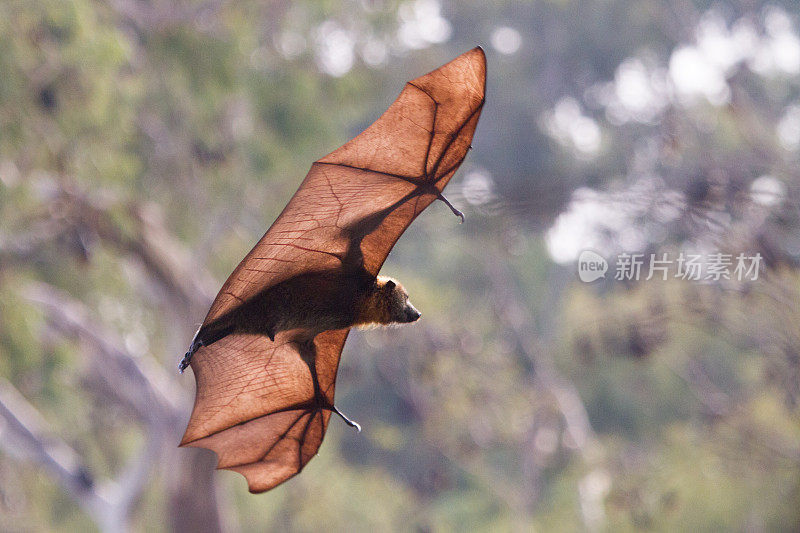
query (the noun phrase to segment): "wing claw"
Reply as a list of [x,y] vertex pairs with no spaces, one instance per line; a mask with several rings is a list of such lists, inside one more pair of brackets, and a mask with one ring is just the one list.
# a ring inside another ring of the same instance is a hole
[[465,221],[465,217],[463,213],[451,204],[447,198],[440,192],[437,196],[437,198],[447,205],[453,213],[453,214],[461,218],[459,223],[463,223]]
[[356,429],[360,433],[362,429],[360,425],[356,422],[350,419],[339,410],[335,405],[331,405],[330,410],[334,413],[340,416],[347,425]]

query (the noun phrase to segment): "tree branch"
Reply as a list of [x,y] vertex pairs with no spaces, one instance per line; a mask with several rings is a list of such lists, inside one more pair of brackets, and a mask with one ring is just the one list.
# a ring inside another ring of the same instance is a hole
[[9,453],[29,458],[42,466],[89,515],[99,524],[104,524],[107,530],[120,530],[122,525],[111,518],[118,515],[112,511],[114,504],[98,485],[89,473],[89,469],[81,462],[77,454],[65,443],[46,429],[47,424],[35,408],[4,378],[0,377],[0,436],[0,446]]
[[118,400],[126,405],[144,422],[160,425],[169,425],[177,420],[188,404],[188,400],[180,389],[167,387],[168,380],[163,370],[146,356],[135,357],[126,350],[122,340],[90,318],[90,314],[84,305],[52,286],[38,282],[30,282],[20,291],[24,297],[42,309],[49,324],[67,337],[79,338],[92,345],[99,356],[92,361],[93,367],[113,389]]
[[[514,284],[507,266],[499,260],[492,260],[487,263],[487,271],[492,285],[495,305],[500,323],[506,327],[515,343],[517,349],[531,368],[532,379],[552,395],[562,415],[568,433],[582,455],[586,458],[588,444],[595,438],[586,409],[575,387],[559,375],[552,360],[540,346],[538,340],[533,337],[527,328],[535,323],[529,309],[520,302],[512,288]],[[500,254],[487,254],[491,257],[496,257]]]

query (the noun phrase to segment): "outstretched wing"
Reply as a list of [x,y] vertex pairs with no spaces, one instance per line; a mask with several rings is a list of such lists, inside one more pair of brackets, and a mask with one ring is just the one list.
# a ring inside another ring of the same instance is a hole
[[[331,413],[317,405],[308,367],[301,357],[301,348],[293,341],[291,332],[278,333],[273,343],[267,336],[235,334],[229,335],[195,353],[191,363],[196,378],[197,388],[194,410],[181,445],[208,448],[218,454],[218,468],[236,471],[246,476],[250,491],[256,493],[268,490],[297,474],[317,452],[324,436]],[[340,356],[348,330],[322,332],[314,339],[315,363],[320,389],[329,403],[333,404],[335,380]]]
[[[477,47],[436,70],[409,82],[389,109],[360,135],[315,163],[284,211],[223,285],[204,322],[203,328],[222,321],[245,303],[278,284],[310,271],[362,270],[376,276],[397,239],[422,210],[437,198],[467,154],[484,101],[486,68],[484,51]],[[299,472],[319,448],[331,413],[314,408],[313,382],[295,341],[296,332],[281,332],[272,343],[267,336],[232,334],[196,352],[191,361],[197,384],[195,406],[182,444],[210,448],[219,454],[219,466],[245,474],[252,492],[266,491]],[[347,330],[325,332],[315,337],[315,366],[322,391],[332,406],[336,373]]]
[[279,217],[227,280],[213,304],[203,324],[209,323],[270,287],[303,272],[337,269],[342,261],[354,254],[351,245],[361,236],[360,248],[366,270],[376,275],[396,241],[416,216],[436,198],[435,191],[441,192],[464,158],[469,148],[484,100],[486,71],[484,50],[475,48],[436,70],[408,83],[395,101],[381,117],[363,132],[340,148],[316,162],[295,194]]

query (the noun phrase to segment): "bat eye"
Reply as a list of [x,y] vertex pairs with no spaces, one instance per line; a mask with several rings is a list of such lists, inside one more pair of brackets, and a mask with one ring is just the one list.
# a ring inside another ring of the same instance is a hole
[[394,289],[396,285],[394,281],[390,280],[388,281],[387,281],[385,285],[386,289],[390,291]]

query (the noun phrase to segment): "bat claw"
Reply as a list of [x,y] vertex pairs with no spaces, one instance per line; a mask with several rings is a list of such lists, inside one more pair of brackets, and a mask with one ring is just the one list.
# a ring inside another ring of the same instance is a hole
[[203,341],[199,339],[195,339],[192,343],[189,349],[181,360],[178,365],[179,374],[183,374],[185,370],[189,365],[192,357],[197,350],[204,345]]
[[334,404],[330,410],[340,416],[347,425],[356,429],[360,433],[362,428],[358,423],[350,419],[346,416],[340,411],[338,409]]
[[178,370],[180,374],[183,374],[185,370],[188,366],[190,362],[191,358],[191,351],[187,351],[184,356],[181,360],[178,365]]
[[453,213],[460,218],[460,223],[463,223],[465,221],[465,217],[463,213],[451,204],[443,194],[440,191],[437,195],[437,198],[447,205]]

